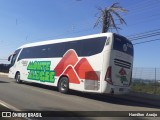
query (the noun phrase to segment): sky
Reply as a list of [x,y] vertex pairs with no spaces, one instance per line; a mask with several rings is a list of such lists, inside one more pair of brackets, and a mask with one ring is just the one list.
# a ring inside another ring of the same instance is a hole
[[[151,37],[134,41],[133,40],[133,44],[138,42],[150,40],[159,39],[160,27],[160,6],[160,0],[0,0],[0,63],[7,62],[1,59],[7,59],[10,54],[11,54],[19,47],[24,44],[32,42],[55,39],[63,38],[74,37],[99,33],[101,32],[101,26],[94,28],[93,27],[97,19],[97,15],[98,11],[97,8],[104,8],[111,5],[116,2],[120,2],[118,4],[129,11],[126,13],[119,14],[123,17],[127,24],[128,25],[121,25],[121,30],[118,31],[118,33],[122,35],[132,39],[139,34],[158,30],[158,35]],[[160,55],[158,54],[160,51],[160,40],[156,41],[134,45],[134,67],[145,67],[160,68]],[[114,30],[111,32],[116,32]],[[134,34],[135,36],[130,36]]]

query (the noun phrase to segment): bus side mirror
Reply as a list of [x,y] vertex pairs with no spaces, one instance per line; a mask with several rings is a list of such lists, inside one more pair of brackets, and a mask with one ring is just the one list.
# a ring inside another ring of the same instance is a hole
[[8,58],[8,60],[9,62],[11,58],[11,54]]

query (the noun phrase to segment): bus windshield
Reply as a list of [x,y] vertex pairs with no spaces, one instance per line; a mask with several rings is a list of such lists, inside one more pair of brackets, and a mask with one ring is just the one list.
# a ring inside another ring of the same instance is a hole
[[113,49],[118,51],[123,52],[132,56],[133,56],[133,44],[126,38],[122,36],[115,34],[114,35],[114,40],[113,45]]
[[13,66],[17,58],[18,54],[20,51],[20,49],[16,50],[12,56],[11,62],[11,66]]

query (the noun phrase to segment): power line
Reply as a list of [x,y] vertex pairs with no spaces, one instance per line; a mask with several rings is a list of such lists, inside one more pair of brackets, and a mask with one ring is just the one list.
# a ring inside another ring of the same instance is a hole
[[[148,0],[149,1],[138,2],[136,6],[134,7],[130,7],[135,5],[133,4],[134,5],[131,4],[129,8],[132,8],[129,10],[134,11],[138,11],[133,13],[126,15],[128,18],[128,15],[130,16],[131,14],[131,16],[136,13],[148,12],[146,11],[150,10],[150,11],[158,7],[158,4],[151,4],[152,1]],[[68,33],[61,34],[54,36],[51,37],[55,37],[59,36],[72,34],[81,32],[88,31],[92,28],[91,27],[89,28],[87,29],[89,30],[82,30]],[[145,39],[147,37],[146,35]],[[140,39],[139,37],[138,39]]]
[[141,44],[149,42],[158,41],[160,40],[160,39],[153,39],[155,40],[151,40],[140,42],[132,44],[134,45]]
[[136,22],[136,19],[134,23],[129,24],[129,26],[127,26],[132,28],[132,26],[136,27],[137,26],[138,27],[142,25],[143,24],[145,24],[145,26],[152,25],[149,23],[157,21],[159,22],[160,17],[158,15],[157,17],[159,18],[156,18],[156,15],[155,17],[151,17],[144,19],[138,18],[140,19],[142,19],[137,21]]
[[131,38],[136,36],[145,34],[150,33],[156,32],[160,32],[160,29],[155,29],[153,30],[147,31],[140,33],[132,34],[125,37],[130,38]]
[[160,32],[156,32],[156,33],[147,34],[139,36],[133,37],[135,38],[131,38],[130,37],[131,41],[133,41],[146,38],[158,36],[160,35]]
[[[145,1],[146,4],[142,3],[144,4],[142,5],[137,4],[140,5],[133,8],[130,7],[128,8],[130,12],[131,10],[132,14],[126,14],[123,16],[127,16],[134,15],[136,14],[136,15],[140,13],[140,14],[146,12],[151,11],[156,9],[159,8],[159,4],[155,3],[154,4],[151,0],[151,2],[147,2]],[[132,11],[133,11],[133,12],[132,13]],[[137,12],[134,12],[135,11]],[[154,11],[154,12],[155,12],[156,11]]]
[[135,4],[129,5],[125,8],[127,9],[128,7],[128,9],[133,10],[137,10],[137,8],[140,9],[138,8],[142,8],[149,5],[147,4],[152,0],[147,0],[143,1],[138,1],[137,5],[135,7]]

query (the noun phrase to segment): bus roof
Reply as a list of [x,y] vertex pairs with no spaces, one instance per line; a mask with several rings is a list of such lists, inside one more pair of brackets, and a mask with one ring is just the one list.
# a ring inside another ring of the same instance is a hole
[[70,41],[74,41],[79,40],[92,38],[99,37],[104,37],[108,35],[112,35],[114,33],[108,32],[110,33],[103,33],[90,35],[77,37],[71,38],[64,38],[60,39],[48,40],[38,42],[28,43],[30,44],[25,44],[18,48],[18,49],[23,48],[36,46],[50,44],[58,43]]

